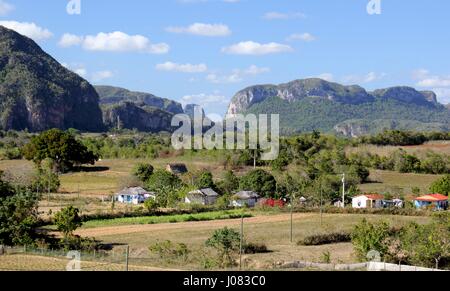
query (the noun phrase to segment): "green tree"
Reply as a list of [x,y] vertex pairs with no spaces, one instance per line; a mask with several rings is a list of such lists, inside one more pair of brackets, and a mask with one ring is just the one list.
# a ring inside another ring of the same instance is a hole
[[195,187],[197,187],[199,189],[205,189],[207,188],[216,189],[216,186],[214,182],[212,173],[208,171],[203,171],[200,175],[196,180],[195,183]]
[[380,222],[373,224],[364,219],[358,224],[354,228],[351,234],[352,241],[357,257],[362,260],[366,260],[368,255],[370,251],[375,251],[379,252],[382,259],[387,253],[388,249],[384,241],[390,236],[390,229],[389,225],[385,222]]
[[240,183],[240,190],[254,191],[267,198],[274,197],[276,193],[277,187],[277,183],[273,175],[261,169],[257,169],[250,172],[246,175],[241,178]]
[[0,245],[6,245],[10,246],[19,245],[34,245],[34,240],[36,237],[36,227],[38,219],[38,209],[39,197],[37,194],[20,187],[13,187],[8,183],[2,180],[2,174],[0,171]]
[[222,267],[232,267],[235,263],[235,254],[239,251],[240,241],[240,234],[236,231],[232,229],[226,227],[215,231],[211,238],[206,241],[206,246],[214,248],[218,253],[218,261]]
[[82,221],[79,215],[79,210],[73,206],[69,206],[56,213],[54,217],[54,221],[57,227],[57,229],[63,233],[65,239],[73,237],[73,232],[78,228],[82,226]]
[[235,175],[233,171],[229,171],[225,172],[223,179],[223,180],[218,183],[218,188],[220,188],[221,192],[225,194],[231,194],[235,191],[239,189],[239,178]]
[[137,177],[140,181],[144,182],[148,181],[153,174],[154,170],[154,168],[151,164],[147,164],[141,163],[135,167],[133,171],[133,175]]
[[448,196],[450,192],[450,175],[447,175],[434,182],[430,188],[430,191],[434,193],[437,193]]
[[48,131],[43,132],[39,135],[33,137],[29,143],[24,146],[22,150],[25,158],[34,161],[39,167],[43,160],[48,159],[52,160],[54,164],[54,170],[58,172],[64,172],[73,169],[74,165],[93,164],[98,160],[98,156],[97,156],[86,148],[82,143],[78,141],[69,133],[57,129],[53,129]]

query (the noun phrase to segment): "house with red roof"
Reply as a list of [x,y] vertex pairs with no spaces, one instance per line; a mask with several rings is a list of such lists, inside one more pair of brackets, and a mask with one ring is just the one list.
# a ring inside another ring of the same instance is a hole
[[416,208],[421,209],[427,208],[431,208],[437,211],[446,210],[448,210],[449,206],[449,197],[446,196],[441,194],[430,194],[428,195],[422,196],[415,199],[414,202]]
[[352,204],[353,208],[359,209],[372,208],[383,208],[384,206],[384,196],[379,194],[365,194],[363,195],[357,196],[352,199]]

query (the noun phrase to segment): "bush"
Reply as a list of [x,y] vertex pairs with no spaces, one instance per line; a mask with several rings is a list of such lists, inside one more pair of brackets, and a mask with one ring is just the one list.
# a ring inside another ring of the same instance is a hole
[[239,251],[240,241],[240,234],[236,231],[232,229],[226,228],[220,229],[215,231],[211,237],[205,243],[206,246],[214,248],[218,253],[218,261],[221,267],[230,267],[235,265],[235,254]]
[[82,226],[82,221],[79,215],[79,211],[78,209],[73,207],[74,206],[69,206],[56,213],[54,219],[56,225],[59,231],[63,233],[65,238],[72,237],[74,232],[77,228]]
[[365,219],[355,226],[351,234],[351,240],[354,246],[357,257],[362,260],[366,260],[368,254],[372,251],[377,251],[380,255],[382,259],[387,252],[387,247],[384,242],[390,235],[390,229],[389,225],[385,222],[379,222],[375,224],[370,223]]
[[160,258],[169,261],[177,260],[181,259],[183,261],[187,261],[190,251],[186,244],[180,243],[173,243],[169,240],[163,242],[157,242],[149,247],[150,252],[158,254]]
[[331,244],[349,242],[351,241],[351,234],[348,232],[332,232],[334,233],[323,234],[319,234],[311,235],[306,237],[302,240],[298,242],[298,245],[307,246],[315,246]]
[[246,254],[255,254],[264,253],[268,253],[269,251],[266,245],[262,243],[245,243],[243,247],[243,253]]
[[154,171],[154,167],[150,164],[145,164],[141,163],[136,166],[133,171],[133,175],[137,177],[140,181],[145,182],[152,176]]

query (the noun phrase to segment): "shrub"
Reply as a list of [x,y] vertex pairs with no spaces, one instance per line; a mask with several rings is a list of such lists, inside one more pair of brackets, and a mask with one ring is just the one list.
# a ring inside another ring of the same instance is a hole
[[173,243],[169,240],[163,242],[157,242],[149,247],[150,252],[158,254],[160,258],[169,261],[181,259],[183,261],[187,261],[190,251],[186,244],[180,243]]
[[264,253],[268,253],[269,251],[266,245],[262,243],[245,243],[243,247],[243,253],[248,254],[255,254]]
[[136,166],[133,171],[133,175],[137,177],[140,181],[145,182],[152,176],[154,171],[154,167],[150,164],[145,164],[141,163]]
[[298,245],[309,246],[315,246],[331,244],[347,242],[351,242],[351,234],[347,232],[332,232],[334,233],[323,234],[319,234],[311,235],[306,237],[302,240],[298,242]]
[[235,261],[234,257],[239,249],[240,243],[240,234],[236,231],[232,229],[226,228],[220,229],[215,231],[211,237],[205,243],[206,246],[214,248],[218,253],[218,261],[221,267],[230,267],[235,265]]
[[364,219],[358,224],[354,228],[351,234],[351,240],[354,246],[355,251],[359,259],[364,260],[366,259],[369,252],[373,251],[377,251],[382,258],[387,252],[387,247],[384,242],[390,235],[390,229],[389,225],[385,222],[380,222],[373,224]]
[[54,220],[58,230],[62,232],[63,233],[65,238],[72,237],[74,232],[77,228],[82,226],[82,221],[79,215],[79,211],[78,209],[73,207],[74,206],[70,206],[68,207],[63,209],[57,213],[55,215]]

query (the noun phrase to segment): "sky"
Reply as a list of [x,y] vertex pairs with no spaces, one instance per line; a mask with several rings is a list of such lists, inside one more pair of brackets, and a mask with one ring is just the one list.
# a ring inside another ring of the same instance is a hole
[[205,107],[207,113],[223,115],[233,95],[245,87],[258,84],[279,84],[302,78],[317,77],[345,84],[358,84],[369,90],[400,85],[412,86],[421,90],[435,90],[441,103],[450,103],[450,0],[378,0],[382,6],[367,6],[372,0],[193,0],[79,0],[81,9],[76,5],[66,7],[75,0],[0,0],[0,25],[6,26],[32,38],[47,52],[65,66],[79,74],[94,84],[120,86],[131,90],[147,92],[182,102],[199,104]]

